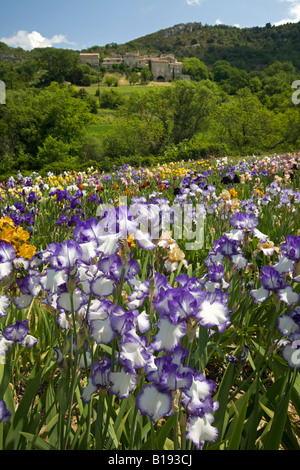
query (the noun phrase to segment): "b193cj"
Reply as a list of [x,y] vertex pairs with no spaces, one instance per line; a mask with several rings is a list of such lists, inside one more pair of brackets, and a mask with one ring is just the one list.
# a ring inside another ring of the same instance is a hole
[[158,464],[167,465],[180,465],[178,464],[190,466],[192,465],[192,455],[185,454],[179,455],[181,454],[166,454],[160,455],[154,454],[152,457],[152,464],[154,465]]

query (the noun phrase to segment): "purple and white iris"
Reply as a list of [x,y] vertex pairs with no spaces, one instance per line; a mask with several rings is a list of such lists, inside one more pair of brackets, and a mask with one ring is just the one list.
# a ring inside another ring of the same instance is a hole
[[243,213],[237,212],[231,217],[230,222],[234,228],[229,235],[227,234],[228,237],[235,240],[241,241],[243,237],[246,233],[251,233],[254,237],[258,238],[261,242],[265,242],[268,238],[268,236],[262,233],[257,229],[258,221],[257,217],[253,214],[245,212]]
[[90,375],[88,379],[86,387],[82,391],[81,400],[82,398],[83,403],[87,403],[91,401],[91,397],[99,388],[108,389],[109,382],[108,377],[111,370],[111,360],[105,357],[99,360],[91,365],[90,371]]
[[285,340],[281,341],[282,345],[282,355],[287,364],[292,368],[300,369],[300,306],[298,305],[291,310],[286,314],[279,317],[277,326],[278,330],[283,337],[285,337]]
[[4,279],[5,277],[9,277],[11,275],[14,266],[13,261],[15,258],[15,248],[10,243],[3,241],[4,242],[0,242],[0,281]]
[[250,295],[254,298],[255,303],[263,302],[269,298],[271,292],[278,294],[279,299],[284,302],[289,306],[299,302],[300,298],[299,294],[293,290],[292,286],[288,283],[286,279],[280,270],[278,270],[276,265],[274,266],[265,266],[261,269],[261,273],[259,277],[261,282],[261,287],[258,289],[254,289],[250,291]]
[[22,321],[18,321],[15,323],[6,327],[4,331],[3,336],[5,340],[11,342],[11,344],[16,343],[20,344],[22,346],[32,347],[39,341],[29,334],[28,319]]
[[7,409],[6,404],[3,400],[0,400],[0,423],[2,422],[6,422],[6,423],[10,422],[11,416],[11,412]]
[[300,236],[287,235],[285,243],[282,243],[281,246],[282,257],[286,260],[287,264],[289,262],[290,271],[292,272],[292,277],[294,282],[300,282]]
[[73,233],[73,239],[79,243],[90,241],[95,241],[97,244],[97,251],[107,255],[116,254],[119,250],[119,243],[120,239],[126,239],[133,234],[136,241],[141,248],[146,249],[153,250],[156,245],[152,243],[150,234],[146,231],[141,230],[138,223],[135,219],[130,208],[125,205],[121,205],[116,208],[110,206],[107,207],[100,205],[96,214],[100,216],[99,220],[96,218],[91,218],[78,224]]
[[29,307],[34,297],[38,296],[41,290],[40,279],[41,275],[39,271],[32,269],[28,269],[26,277],[18,279],[17,283],[19,288],[22,295],[13,298],[13,302],[17,309],[25,309]]
[[208,258],[204,261],[208,268],[215,266],[215,267],[222,266],[225,258],[229,259],[234,266],[234,269],[238,270],[246,267],[248,263],[247,259],[243,255],[243,253],[239,245],[241,240],[232,238],[227,233],[224,236],[215,241],[212,250],[208,254]]
[[8,315],[7,309],[9,308],[10,304],[10,298],[6,295],[0,295],[0,318],[1,316],[3,317]]
[[[158,324],[158,332],[155,336],[155,342],[153,347],[160,348],[159,343],[167,345],[168,351],[172,351],[178,344],[181,338],[185,335],[186,329],[186,321],[190,318],[209,329],[216,326],[222,332],[230,323],[229,310],[227,306],[227,295],[217,288],[214,292],[209,292],[204,289],[199,282],[195,282],[194,288],[188,291],[182,287],[171,288],[160,291],[153,304],[160,317]],[[195,281],[199,281],[196,277]]]
[[16,343],[24,347],[32,347],[39,341],[29,334],[28,319],[22,321],[18,321],[15,323],[5,327],[3,334],[0,330],[0,360],[4,362],[7,353],[12,346]]
[[293,368],[300,369],[300,331],[297,333],[295,333],[289,336],[287,342],[283,348],[282,353],[284,360],[288,363],[289,367]]

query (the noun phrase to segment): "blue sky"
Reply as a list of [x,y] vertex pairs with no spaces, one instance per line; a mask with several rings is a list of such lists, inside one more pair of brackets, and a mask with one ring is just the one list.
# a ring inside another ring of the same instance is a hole
[[300,21],[300,0],[84,0],[6,0],[5,4],[0,7],[1,14],[0,29],[0,41],[12,46],[30,50],[34,47],[63,47],[80,50],[96,45],[102,46],[108,43],[114,42],[121,44],[140,37],[181,23],[196,22],[212,25],[220,23],[232,26],[244,27],[263,26],[269,22],[276,25],[288,22],[295,22]]

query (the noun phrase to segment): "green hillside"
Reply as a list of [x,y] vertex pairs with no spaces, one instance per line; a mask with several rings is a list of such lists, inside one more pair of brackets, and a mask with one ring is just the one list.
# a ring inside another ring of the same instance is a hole
[[142,54],[147,53],[156,53],[160,54],[173,53],[177,58],[196,57],[203,61],[208,67],[218,60],[226,60],[234,66],[249,71],[263,69],[275,61],[291,61],[296,69],[300,72],[300,22],[276,26],[268,24],[264,27],[241,28],[222,25],[204,25],[200,23],[193,23],[181,24],[152,33],[121,45],[113,43],[103,47],[95,46],[86,50],[90,52],[97,51],[105,55],[113,53],[123,53],[127,51],[138,51]]

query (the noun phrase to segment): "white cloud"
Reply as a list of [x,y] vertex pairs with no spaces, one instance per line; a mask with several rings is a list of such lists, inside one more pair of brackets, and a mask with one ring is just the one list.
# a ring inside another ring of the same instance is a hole
[[218,25],[220,25],[224,23],[219,19],[217,19],[215,23]]
[[300,3],[299,1],[291,0],[278,0],[281,2],[285,2],[291,4],[288,8],[288,13],[289,17],[283,19],[273,24],[276,26],[283,24],[290,23],[295,23],[300,21]]
[[198,6],[204,2],[206,0],[186,0],[186,3],[191,6]]
[[47,38],[42,36],[39,32],[35,31],[29,32],[21,30],[12,36],[7,38],[4,37],[0,39],[0,41],[5,43],[10,46],[15,47],[20,47],[26,50],[30,50],[36,48],[53,47],[53,45],[64,44],[75,45],[68,41],[65,35],[55,35],[51,38]]

